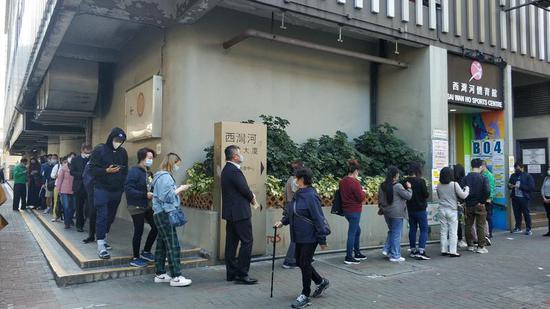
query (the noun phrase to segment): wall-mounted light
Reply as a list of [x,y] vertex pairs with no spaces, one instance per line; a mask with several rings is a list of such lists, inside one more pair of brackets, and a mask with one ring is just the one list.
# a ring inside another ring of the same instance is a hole
[[458,110],[454,109],[451,109],[448,111],[452,112],[456,112]]

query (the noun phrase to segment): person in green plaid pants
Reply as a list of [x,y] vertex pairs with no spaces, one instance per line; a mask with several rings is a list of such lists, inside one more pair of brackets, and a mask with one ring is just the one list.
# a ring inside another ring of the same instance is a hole
[[[152,182],[154,221],[158,231],[158,235],[155,256],[155,269],[156,275],[154,279],[154,283],[170,283],[170,286],[178,287],[191,285],[192,281],[182,276],[180,264],[180,245],[176,231],[176,227],[170,224],[169,213],[177,210],[180,206],[179,192],[180,193],[189,189],[191,185],[182,185],[177,187],[172,174],[179,169],[181,165],[181,159],[176,153],[168,153],[161,164],[160,171],[155,174]],[[165,265],[167,258],[170,274],[166,274]]]

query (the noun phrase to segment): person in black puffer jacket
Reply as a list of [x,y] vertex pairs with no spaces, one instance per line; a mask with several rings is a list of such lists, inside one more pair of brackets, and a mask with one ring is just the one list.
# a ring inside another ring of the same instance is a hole
[[296,243],[295,257],[298,265],[301,270],[303,287],[302,292],[292,304],[292,308],[304,308],[310,304],[311,282],[313,280],[317,286],[312,296],[317,297],[321,296],[322,292],[329,286],[329,281],[318,274],[311,264],[316,247],[320,245],[322,250],[326,250],[326,236],[330,233],[330,229],[322,212],[320,200],[315,189],[311,187],[313,175],[312,171],[307,168],[303,168],[296,171],[295,177],[299,188],[295,194],[293,200],[287,207],[288,208],[281,221],[277,222],[273,227],[278,228],[290,224],[290,229],[291,241]]
[[122,146],[126,139],[126,134],[121,128],[113,128],[107,139],[106,144],[98,145],[94,150],[90,159],[90,171],[94,179],[94,192],[93,197],[96,210],[96,235],[99,257],[103,259],[109,259],[110,255],[107,250],[111,249],[106,240],[106,236],[110,229],[111,225],[114,221],[124,188],[124,184],[128,171],[128,156],[126,151]]

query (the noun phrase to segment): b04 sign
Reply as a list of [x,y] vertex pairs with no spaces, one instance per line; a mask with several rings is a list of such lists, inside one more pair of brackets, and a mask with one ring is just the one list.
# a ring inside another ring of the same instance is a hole
[[503,154],[503,140],[497,139],[492,140],[486,139],[488,140],[476,140],[472,141],[472,156],[484,157],[485,156],[492,156],[495,154]]

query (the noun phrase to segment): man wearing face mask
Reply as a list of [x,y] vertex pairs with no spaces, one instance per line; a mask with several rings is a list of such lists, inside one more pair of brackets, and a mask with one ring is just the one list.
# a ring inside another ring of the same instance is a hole
[[99,257],[103,259],[109,259],[110,255],[108,250],[112,249],[107,242],[107,235],[111,225],[114,221],[124,188],[124,184],[128,171],[128,156],[126,151],[122,146],[126,139],[126,134],[121,128],[113,128],[107,139],[106,143],[98,146],[94,149],[90,158],[90,172],[94,179],[94,191],[93,198],[96,211],[96,237]]
[[515,173],[510,178],[508,186],[511,192],[512,203],[515,222],[515,228],[511,233],[521,233],[522,215],[525,221],[526,227],[525,235],[532,235],[531,226],[531,219],[529,209],[529,202],[531,198],[531,194],[535,191],[535,184],[532,176],[524,171],[524,166],[521,161],[514,164]]
[[[240,168],[244,159],[238,146],[232,145],[225,149],[226,164],[221,173],[222,207],[222,217],[226,222],[226,231],[225,258],[227,281],[231,281],[242,284],[256,284],[257,280],[248,276],[253,242],[251,215],[251,204],[256,204],[255,197],[248,185],[245,177]],[[235,256],[240,241],[240,247],[238,259]]]
[[73,158],[70,163],[70,175],[74,177],[73,183],[73,187],[76,216],[76,230],[79,232],[84,232],[83,228],[86,220],[85,211],[87,208],[87,196],[85,188],[84,188],[82,175],[85,167],[89,160],[92,150],[92,146],[88,144],[84,143],[81,147],[81,155]]
[[[284,213],[288,212],[288,207],[292,201],[295,193],[298,189],[297,179],[295,175],[296,171],[303,168],[304,166],[303,162],[296,160],[291,163],[292,171],[292,175],[288,179],[285,186],[285,204]],[[296,262],[295,255],[295,243],[291,242],[287,251],[285,259],[282,265],[283,269],[293,269],[298,267]],[[285,214],[282,215],[285,216]]]

